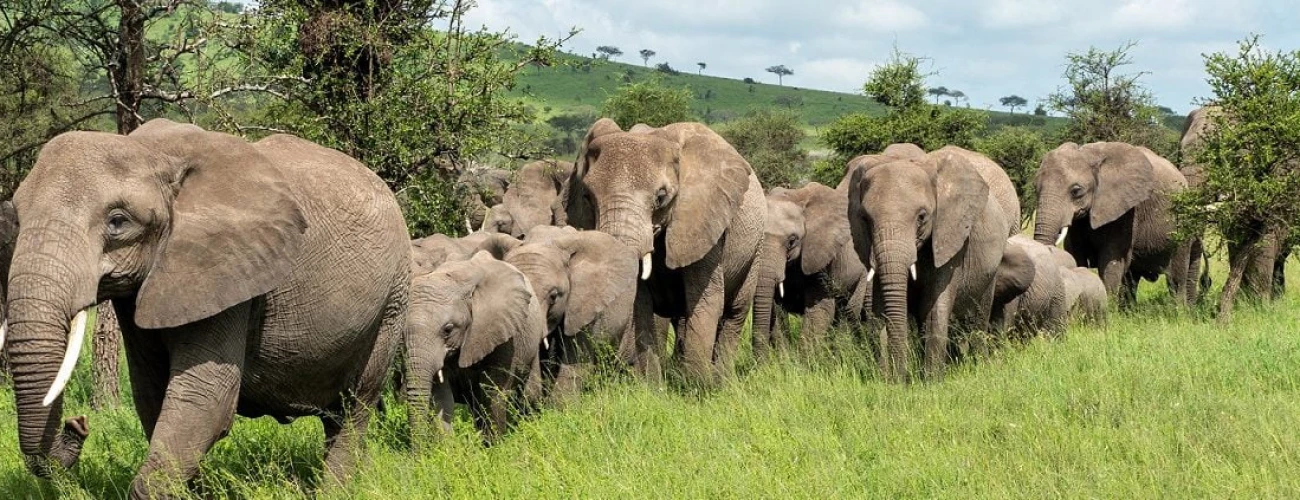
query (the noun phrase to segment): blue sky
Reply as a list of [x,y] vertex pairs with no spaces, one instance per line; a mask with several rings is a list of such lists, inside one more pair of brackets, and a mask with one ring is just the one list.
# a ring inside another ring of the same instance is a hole
[[892,47],[930,58],[928,70],[936,73],[927,83],[965,91],[974,107],[998,107],[998,98],[1014,93],[1035,102],[1061,86],[1066,52],[1086,50],[1090,45],[1109,50],[1131,40],[1139,43],[1132,53],[1135,64],[1126,72],[1148,72],[1142,79],[1162,104],[1180,112],[1191,111],[1193,98],[1208,96],[1201,53],[1235,50],[1236,42],[1251,33],[1260,33],[1267,48],[1292,50],[1300,48],[1300,8],[1292,1],[1270,0],[966,0],[659,0],[655,1],[587,0],[479,0],[467,24],[507,29],[529,43],[539,35],[557,36],[573,25],[584,30],[565,49],[587,55],[601,44],[621,47],[624,62],[641,63],[637,51],[646,47],[658,53],[650,63],[667,62],[677,69],[695,71],[697,61],[707,63],[706,74],[775,82],[776,78],[762,69],[782,63],[796,72],[784,80],[787,85],[850,92],[858,91],[871,68],[888,57]]

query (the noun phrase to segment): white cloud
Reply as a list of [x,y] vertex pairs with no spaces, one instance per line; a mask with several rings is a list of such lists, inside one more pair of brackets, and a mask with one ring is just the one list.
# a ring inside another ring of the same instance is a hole
[[878,32],[898,32],[915,30],[926,26],[929,21],[927,15],[917,8],[894,0],[860,0],[854,4],[842,6],[835,17],[841,25],[861,27]]
[[802,47],[802,42],[792,42],[788,45],[790,54],[797,54]]
[[800,86],[810,87],[845,92],[859,92],[869,73],[875,67],[876,63],[859,59],[847,58],[830,58],[808,61],[802,64],[798,72]]
[[1131,29],[1167,30],[1188,27],[1196,17],[1196,6],[1187,0],[1128,0],[1111,14],[1110,19],[1114,26]]

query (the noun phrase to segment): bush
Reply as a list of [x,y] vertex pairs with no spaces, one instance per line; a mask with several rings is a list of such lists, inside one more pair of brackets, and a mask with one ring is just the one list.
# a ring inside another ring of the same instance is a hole
[[[1022,208],[1036,206],[1036,193],[1034,189],[1034,176],[1041,162],[1043,156],[1050,148],[1042,135],[1033,130],[1020,127],[1005,127],[977,141],[975,150],[985,155],[1004,168],[1017,190]],[[1023,223],[1032,217],[1032,210],[1022,210]]]
[[806,136],[799,115],[787,110],[760,109],[749,113],[745,116],[718,129],[719,133],[750,163],[764,187],[779,186],[791,187],[808,175],[807,153],[798,146]]
[[883,116],[871,116],[864,113],[849,114],[827,125],[820,137],[822,143],[833,149],[841,158],[846,160],[858,155],[878,153],[891,144],[908,142],[916,144],[929,151],[948,145],[954,145],[974,150],[976,139],[986,126],[986,113],[980,111],[960,108],[949,108],[924,104],[912,110],[895,110]]
[[690,105],[693,95],[687,87],[675,88],[667,86],[656,79],[633,83],[620,87],[618,91],[605,100],[600,114],[616,121],[620,125],[627,128],[640,122],[655,128],[678,122],[689,121],[693,119]]

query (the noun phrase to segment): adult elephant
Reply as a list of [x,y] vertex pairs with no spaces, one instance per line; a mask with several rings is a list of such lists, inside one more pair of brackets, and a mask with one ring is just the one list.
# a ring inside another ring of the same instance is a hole
[[487,221],[483,227],[484,231],[502,233],[521,239],[533,228],[539,226],[563,226],[568,222],[564,208],[563,191],[573,170],[573,162],[546,160],[526,164],[517,171],[500,205],[492,207]]
[[652,312],[676,320],[680,359],[688,377],[701,382],[732,370],[741,332],[748,315],[756,283],[751,267],[757,256],[766,208],[764,193],[750,165],[725,140],[701,123],[678,123],[659,128],[642,127],[626,133],[613,120],[601,119],[588,132],[569,184],[567,209],[570,224],[581,229],[598,229],[614,236],[642,257],[641,278],[634,320],[637,334],[635,361],[643,372],[655,377],[664,340],[655,334]]
[[873,311],[885,317],[886,331],[882,349],[882,371],[891,381],[907,380],[910,376],[909,309],[915,312],[924,344],[924,374],[931,379],[941,378],[948,358],[950,321],[965,332],[987,332],[994,293],[994,278],[1004,250],[1010,222],[1006,221],[1001,207],[989,193],[989,185],[970,164],[940,155],[881,163],[858,163],[848,173],[848,213],[853,243],[861,261],[874,270]]
[[471,165],[458,176],[455,185],[455,190],[465,210],[465,227],[468,234],[482,228],[485,221],[490,220],[490,208],[501,204],[510,184],[511,172],[501,169],[480,165]]
[[636,296],[638,255],[611,235],[598,231],[580,231],[567,227],[535,227],[522,244],[509,251],[504,260],[519,269],[528,279],[545,312],[548,342],[544,342],[541,356],[544,379],[549,382],[553,399],[566,400],[581,390],[582,380],[594,361],[595,347],[602,346],[616,350],[624,361],[631,360],[631,325]]
[[3,349],[8,326],[6,303],[9,270],[18,234],[18,221],[16,212],[11,201],[0,202],[0,377],[5,377],[9,373],[7,359]]
[[1190,244],[1174,241],[1170,196],[1187,187],[1186,179],[1171,163],[1145,148],[1117,142],[1102,142],[1083,145],[1067,143],[1047,153],[1043,159],[1035,181],[1038,199],[1034,239],[1049,246],[1064,242],[1064,248],[1075,257],[1078,265],[1098,269],[1109,294],[1119,296],[1125,304],[1134,302],[1138,278],[1154,281],[1160,274],[1167,274],[1177,302],[1184,303],[1188,297]]
[[765,357],[771,350],[781,348],[783,334],[776,326],[779,310],[805,316],[799,340],[806,347],[813,347],[825,334],[839,310],[843,316],[858,319],[862,314],[864,298],[868,293],[867,270],[852,247],[847,212],[847,193],[814,182],[797,189],[774,188],[768,195],[765,237],[756,271],[759,276],[754,299],[752,337],[755,357]]
[[64,389],[78,357],[84,330],[84,308],[111,299],[121,325],[136,412],[149,442],[149,452],[131,487],[132,498],[168,495],[196,473],[201,456],[230,429],[235,414],[289,418],[321,415],[327,444],[326,467],[335,478],[347,472],[363,444],[369,406],[375,405],[401,336],[410,281],[409,237],[395,198],[379,178],[349,156],[288,135],[274,135],[254,143],[157,118],[127,136],[87,132],[66,132],[48,143],[14,197],[20,228],[9,284],[10,339],[20,447],[32,472],[44,477],[51,457],[66,468],[79,458],[68,450],[69,436],[58,432]]
[[985,181],[989,187],[989,194],[996,202],[1001,209],[1005,219],[1010,223],[1008,237],[1020,233],[1021,211],[1019,197],[1011,180],[1002,167],[985,155],[956,146],[950,145],[927,154],[942,161],[962,161],[971,166]]

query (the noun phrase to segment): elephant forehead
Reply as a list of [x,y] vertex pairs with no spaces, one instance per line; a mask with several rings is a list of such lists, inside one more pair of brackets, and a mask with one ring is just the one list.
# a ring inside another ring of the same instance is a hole
[[656,175],[660,169],[667,167],[677,157],[677,149],[674,144],[664,139],[649,135],[623,133],[599,138],[590,145],[589,155],[596,155],[596,160],[586,177],[595,177],[607,172],[612,174],[635,177],[640,176],[651,177]]
[[802,231],[804,218],[800,207],[791,201],[778,199],[770,199],[768,205],[767,223],[766,227],[769,234],[781,235],[794,234]]

